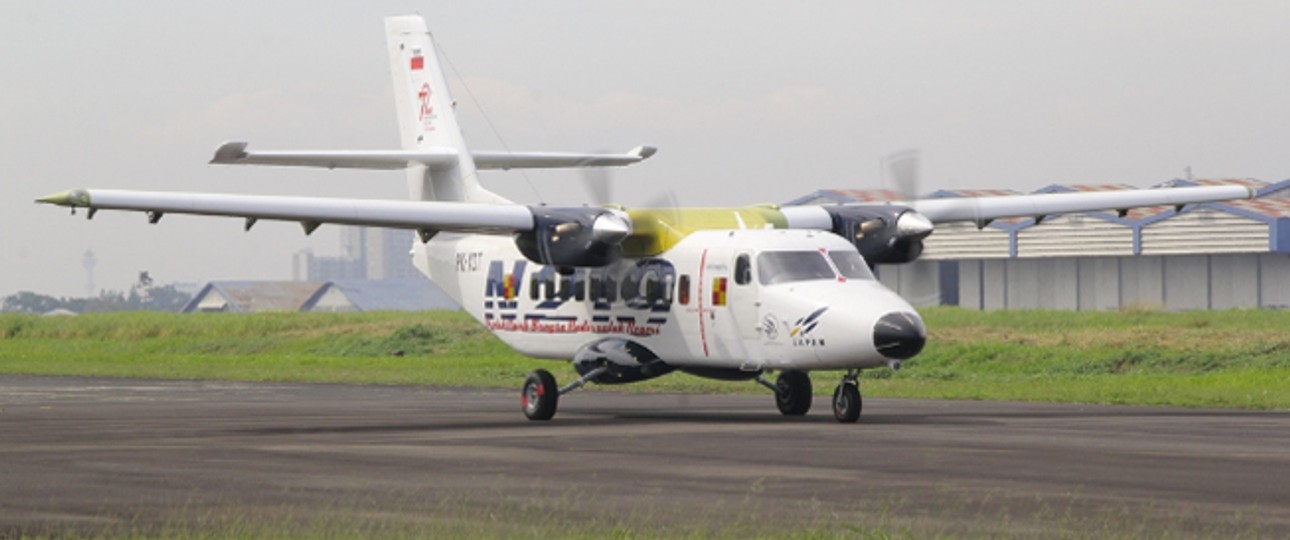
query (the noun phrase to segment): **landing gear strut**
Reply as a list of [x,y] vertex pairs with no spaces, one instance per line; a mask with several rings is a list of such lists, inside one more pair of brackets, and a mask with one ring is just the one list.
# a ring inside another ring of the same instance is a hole
[[858,386],[858,370],[849,370],[836,389],[833,396],[833,412],[836,420],[845,423],[853,423],[857,421],[861,413],[862,405],[861,397]]
[[757,381],[775,392],[777,407],[784,416],[798,416],[805,415],[810,409],[812,402],[812,389],[809,376],[806,372],[791,370],[781,372],[773,385],[763,377],[758,376]]

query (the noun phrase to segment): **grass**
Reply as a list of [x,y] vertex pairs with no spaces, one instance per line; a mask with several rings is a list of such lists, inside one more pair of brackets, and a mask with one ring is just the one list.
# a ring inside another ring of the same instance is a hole
[[344,496],[334,501],[304,505],[249,505],[242,501],[182,504],[166,511],[77,523],[24,525],[0,530],[0,538],[50,539],[185,538],[214,540],[248,538],[551,538],[590,539],[671,538],[714,539],[756,538],[881,540],[935,538],[1060,538],[1064,539],[1201,538],[1251,539],[1268,537],[1255,518],[1238,513],[1214,523],[1136,503],[1094,511],[1080,508],[1080,497],[1017,502],[1026,510],[992,509],[988,500],[968,499],[950,489],[919,501],[877,495],[843,511],[817,500],[787,502],[766,495],[754,484],[735,506],[692,508],[666,494],[646,495],[629,509],[603,513],[594,502],[600,493],[575,490],[538,497],[494,489],[471,495],[460,494],[426,497],[422,494],[388,494],[384,497]]
[[[1120,312],[974,311],[952,308],[923,310],[930,333],[928,347],[899,372],[867,370],[862,388],[868,396],[911,397],[1284,409],[1290,406],[1290,312],[1248,311],[1170,313],[1142,310]],[[568,363],[529,359],[512,352],[463,313],[440,313],[193,315],[146,313],[95,314],[69,318],[47,318],[12,314],[0,315],[0,373],[264,381],[303,381],[513,388],[531,368],[545,367],[563,381],[575,376]],[[757,393],[765,391],[752,383],[729,383],[676,374],[620,388],[630,391]],[[814,377],[817,395],[829,395],[839,376],[822,372]]]

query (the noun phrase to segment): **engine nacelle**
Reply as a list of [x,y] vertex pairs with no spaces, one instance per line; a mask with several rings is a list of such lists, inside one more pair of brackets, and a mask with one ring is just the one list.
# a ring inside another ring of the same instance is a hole
[[923,239],[933,231],[931,221],[906,205],[874,205],[824,206],[833,221],[832,232],[846,239],[854,245],[870,265],[879,264],[908,263],[916,260],[923,252]]
[[603,267],[618,261],[622,255],[621,243],[632,231],[630,220],[619,211],[601,208],[581,207],[564,208],[530,207],[534,216],[535,225],[533,230],[516,234],[515,241],[520,252],[528,259],[536,263],[555,267],[564,272],[576,267]]

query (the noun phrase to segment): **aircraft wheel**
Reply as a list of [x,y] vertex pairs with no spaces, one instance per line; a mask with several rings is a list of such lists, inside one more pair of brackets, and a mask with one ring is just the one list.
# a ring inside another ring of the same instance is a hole
[[559,394],[559,390],[552,374],[545,370],[539,369],[529,373],[525,380],[521,395],[523,412],[529,420],[549,420],[556,412]]
[[798,416],[806,414],[810,409],[812,402],[812,389],[809,375],[803,371],[783,371],[776,380],[776,402],[781,414],[789,416]]
[[844,382],[839,384],[834,393],[833,400],[833,410],[835,418],[840,422],[847,423],[853,423],[857,421],[861,413],[862,403],[858,385],[852,382]]

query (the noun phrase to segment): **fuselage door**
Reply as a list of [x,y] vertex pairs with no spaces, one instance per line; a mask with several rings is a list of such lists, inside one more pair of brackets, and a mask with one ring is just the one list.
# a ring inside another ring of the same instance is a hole
[[761,362],[762,358],[760,343],[760,310],[759,287],[754,275],[753,254],[749,251],[737,251],[734,256],[732,282],[729,286],[728,299],[731,315],[749,361]]

